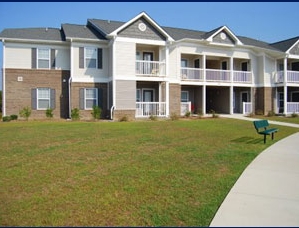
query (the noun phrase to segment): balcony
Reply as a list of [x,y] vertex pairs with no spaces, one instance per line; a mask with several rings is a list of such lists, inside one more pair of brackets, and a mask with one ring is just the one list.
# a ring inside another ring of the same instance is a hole
[[[224,82],[231,83],[229,82],[240,83],[245,83],[249,84],[252,83],[252,72],[250,71],[233,71],[233,77],[231,75],[231,71],[229,70],[228,70],[206,69],[206,70],[198,68],[190,68],[182,67],[181,70],[181,79],[184,80],[201,81],[201,82],[205,81],[210,82]],[[206,74],[206,78],[204,81],[204,71]],[[231,79],[233,78],[233,81]]]
[[[299,71],[287,71],[287,83],[299,83]],[[277,71],[276,74],[276,82],[279,83],[283,83],[284,81],[284,71]]]
[[141,76],[159,77],[163,77],[166,76],[166,66],[165,62],[154,61],[136,60],[136,75]]

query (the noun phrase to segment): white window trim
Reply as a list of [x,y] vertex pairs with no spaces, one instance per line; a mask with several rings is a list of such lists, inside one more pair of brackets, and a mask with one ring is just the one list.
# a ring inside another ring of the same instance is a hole
[[[84,91],[84,109],[87,110],[91,110],[94,108],[90,107],[92,108],[87,108],[86,104],[88,103],[85,101],[90,100],[95,100],[97,105],[98,103],[98,89],[96,88],[85,88]],[[87,90],[91,90],[89,89],[96,90],[96,98],[87,98],[86,93]]]
[[[36,100],[37,98],[36,103],[37,101],[36,106],[37,110],[46,110],[51,107],[51,89],[49,88],[37,88],[36,91],[37,95],[36,93]],[[46,98],[39,98],[38,93],[39,95],[38,91],[41,89],[47,89],[49,92],[49,97],[48,99]],[[48,108],[40,108],[39,105],[39,101],[40,99],[44,100],[49,100],[49,104]]]
[[[37,69],[50,69],[50,66],[51,62],[50,64],[51,60],[51,57],[50,48],[38,48],[36,49],[37,53]],[[48,52],[48,56],[50,57],[46,58],[40,58],[39,55],[39,50],[47,50]],[[48,68],[40,68],[39,65],[39,60],[48,60]]]
[[[84,65],[85,69],[97,69],[98,67],[98,48],[94,47],[85,47],[84,50]],[[88,59],[92,59],[94,58],[90,58],[86,57],[86,52],[87,52],[86,50],[88,49],[95,49],[96,55],[95,54],[95,59],[96,63],[94,68],[91,68],[86,65],[86,60]]]

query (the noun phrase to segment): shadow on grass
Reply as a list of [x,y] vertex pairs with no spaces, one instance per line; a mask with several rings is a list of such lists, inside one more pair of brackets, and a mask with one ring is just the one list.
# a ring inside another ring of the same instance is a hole
[[258,144],[264,141],[262,140],[264,139],[259,139],[251,137],[248,137],[244,136],[246,137],[241,137],[230,141],[233,142],[242,143],[249,144]]

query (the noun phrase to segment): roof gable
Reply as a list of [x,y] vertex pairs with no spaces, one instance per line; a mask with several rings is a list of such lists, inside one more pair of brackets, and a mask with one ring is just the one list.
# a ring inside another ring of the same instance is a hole
[[75,38],[79,39],[83,39],[106,40],[106,39],[103,35],[98,32],[91,26],[78,25],[70,24],[62,24],[62,28],[65,34],[66,39]]
[[214,43],[216,43],[234,45],[239,44],[237,45],[242,45],[242,43],[238,38],[229,28],[225,26],[222,26],[209,32],[204,35],[207,41]]
[[[144,12],[141,13],[129,21],[125,23],[112,32],[107,35],[110,36],[115,36],[120,33],[124,32],[127,28],[131,28],[132,30],[132,25],[136,30],[136,22],[140,21],[141,19],[143,22],[143,24],[148,25],[150,25],[150,30],[160,37],[164,37],[165,40],[173,41],[173,38],[169,36],[163,28],[161,27]],[[138,30],[142,31],[144,26],[143,25],[139,27],[140,22],[139,24],[138,22]],[[146,31],[147,25],[145,28]],[[145,21],[146,23],[146,24],[144,23]]]
[[271,44],[271,46],[272,46],[282,51],[287,53],[294,54],[296,53],[299,54],[297,50],[296,52],[296,48],[298,49],[297,45],[298,47],[299,37],[295,37],[293,38],[282,41]]

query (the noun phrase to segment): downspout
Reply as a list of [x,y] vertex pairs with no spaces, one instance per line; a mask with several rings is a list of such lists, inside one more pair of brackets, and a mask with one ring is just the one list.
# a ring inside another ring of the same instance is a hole
[[71,63],[70,66],[71,64],[70,69],[70,77],[68,81],[69,97],[69,117],[71,120],[71,112],[72,108],[71,101],[71,84],[72,80],[73,68],[73,52],[72,39],[70,39],[71,43],[70,42],[71,47],[70,52],[70,61]]
[[2,75],[2,116],[6,116],[6,98],[5,81],[5,67],[6,69],[5,64],[5,40],[2,41],[3,45],[3,58]]
[[115,79],[115,68],[116,62],[115,58],[116,60],[115,51],[115,42],[116,36],[113,36],[112,39],[111,43],[112,47],[112,105],[110,111],[110,119],[113,120],[113,112],[114,114],[116,100],[115,93],[116,84]]

